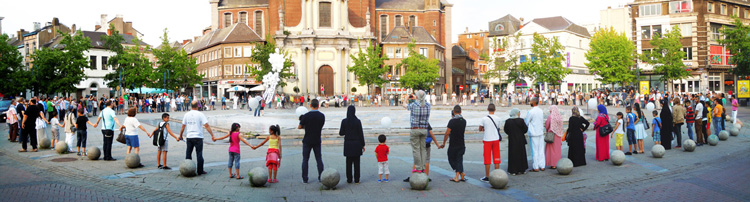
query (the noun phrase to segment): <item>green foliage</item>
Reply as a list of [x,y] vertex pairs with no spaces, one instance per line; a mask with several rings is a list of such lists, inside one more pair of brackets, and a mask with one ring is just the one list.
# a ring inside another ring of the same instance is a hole
[[519,52],[518,54],[521,33],[520,32],[515,35],[504,36],[500,41],[492,41],[490,45],[492,49],[496,50],[493,55],[489,56],[487,61],[494,67],[488,69],[484,76],[485,79],[498,79],[510,83],[522,83],[523,81],[522,75],[519,68]]
[[723,45],[725,45],[730,52],[734,54],[731,58],[731,63],[735,65],[730,71],[731,73],[741,77],[750,76],[750,51],[742,51],[745,50],[750,50],[750,26],[746,25],[735,16],[735,21],[733,22],[734,28],[723,27],[720,31],[725,38],[718,41]]
[[202,79],[202,76],[198,74],[197,69],[198,65],[195,58],[192,58],[188,56],[187,52],[182,49],[176,49],[170,46],[167,31],[165,27],[161,45],[161,46],[153,50],[153,54],[157,59],[156,65],[158,66],[154,71],[150,78],[152,82],[150,87],[158,88],[162,88],[170,90],[178,90],[182,87],[191,86],[200,83]]
[[81,31],[77,31],[74,35],[57,31],[62,37],[60,44],[63,49],[56,49],[44,48],[35,52],[32,56],[33,64],[31,71],[35,81],[34,85],[37,92],[46,94],[75,92],[77,89],[75,85],[79,84],[85,77],[84,69],[89,67],[89,62],[87,56],[83,53],[91,48],[91,42],[89,38],[85,37]]
[[628,39],[624,33],[618,33],[611,27],[603,29],[600,29],[596,31],[591,39],[588,52],[585,53],[585,56],[588,61],[585,65],[590,69],[591,73],[595,74],[601,77],[596,79],[605,84],[623,84],[635,81],[636,77],[631,67],[635,64],[634,60],[636,56],[635,53],[636,46]]
[[124,41],[123,37],[110,25],[110,29],[112,33],[110,36],[104,37],[105,43],[105,48],[117,53],[117,55],[110,57],[107,64],[117,70],[106,75],[105,76],[105,80],[109,82],[107,85],[113,88],[120,86],[127,89],[133,89],[141,87],[151,83],[150,78],[154,71],[152,64],[144,53],[150,47],[142,47],[137,38],[133,39],[134,46],[127,47],[121,45]]
[[387,82],[382,76],[390,69],[384,66],[384,61],[389,59],[386,55],[382,55],[382,51],[380,46],[374,45],[368,40],[368,46],[365,53],[359,45],[359,51],[355,56],[354,54],[350,55],[353,65],[348,67],[348,72],[353,72],[359,82],[360,85],[367,86],[369,90],[370,86],[379,86]]
[[[246,65],[248,68],[250,76],[254,77],[255,81],[261,82],[264,75],[268,74],[272,70],[272,66],[270,62],[269,63],[270,54],[275,53],[277,47],[275,42],[272,36],[267,36],[268,41],[266,43],[258,42],[254,48],[252,56],[249,58],[255,63],[260,65],[260,69],[253,68],[249,65]],[[280,50],[279,51],[283,54],[285,59],[284,66],[281,72],[279,72],[279,80],[278,86],[283,87],[287,85],[286,80],[291,77],[296,75],[290,70],[293,63],[289,57],[287,52]]]
[[[654,73],[662,76],[660,80],[670,84],[674,81],[684,79],[690,76],[690,72],[685,70],[685,66],[682,60],[686,57],[686,53],[681,50],[683,46],[680,41],[682,35],[679,27],[676,24],[665,36],[655,36],[650,42],[654,47],[651,53],[646,52],[640,55],[641,59],[649,64],[654,66]],[[670,90],[673,85],[669,85]]]
[[351,90],[352,93],[356,93],[357,92],[357,88],[356,87],[352,87]]
[[402,85],[406,88],[421,90],[427,90],[435,83],[440,75],[439,72],[440,68],[437,59],[429,59],[417,52],[416,49],[415,40],[408,44],[409,57],[402,60],[397,66],[398,68],[405,67],[405,73],[399,80]]
[[5,94],[5,96],[18,95],[25,90],[30,87],[31,82],[31,73],[24,68],[22,55],[17,48],[9,44],[10,40],[9,36],[5,34],[0,34],[0,80],[4,82],[0,82],[0,93]]
[[519,68],[522,75],[530,78],[535,82],[539,82],[557,85],[561,82],[566,75],[572,72],[570,69],[562,65],[565,59],[561,54],[563,50],[564,50],[557,37],[547,38],[534,32],[533,37],[534,44],[532,44],[531,53],[531,58],[526,62],[520,64]]

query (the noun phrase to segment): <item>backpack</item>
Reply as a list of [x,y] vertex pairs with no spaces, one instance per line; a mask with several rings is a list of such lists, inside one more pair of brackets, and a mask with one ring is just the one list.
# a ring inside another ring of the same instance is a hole
[[704,106],[702,112],[703,118],[707,118],[708,112],[707,106]]
[[166,138],[163,130],[167,123],[161,122],[159,125],[158,130],[154,131],[152,135],[153,137],[153,145],[156,146],[164,146],[166,141]]

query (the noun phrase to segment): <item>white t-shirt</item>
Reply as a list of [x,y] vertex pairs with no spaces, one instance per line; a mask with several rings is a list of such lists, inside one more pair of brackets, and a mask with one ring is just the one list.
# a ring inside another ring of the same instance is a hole
[[624,124],[622,119],[618,119],[617,122],[619,125],[620,126],[616,129],[615,134],[625,134],[624,129]]
[[59,119],[57,118],[52,118],[50,122],[51,126],[52,124],[52,129],[54,130],[58,130],[59,127],[58,123],[59,125]]
[[185,130],[186,138],[204,138],[203,133],[203,127],[207,122],[207,118],[204,114],[196,110],[192,110],[187,113],[184,116],[182,124],[185,125]]
[[[499,140],[498,128],[496,128],[500,126],[500,118],[495,115],[488,115],[492,117],[492,119],[491,119],[487,116],[483,117],[480,125],[484,127],[484,134],[483,141],[495,141]],[[493,125],[493,121],[494,119],[494,123]]]
[[139,122],[135,117],[128,117],[124,120],[123,124],[125,127],[125,135],[132,136],[137,136],[138,133],[137,130],[141,124]]

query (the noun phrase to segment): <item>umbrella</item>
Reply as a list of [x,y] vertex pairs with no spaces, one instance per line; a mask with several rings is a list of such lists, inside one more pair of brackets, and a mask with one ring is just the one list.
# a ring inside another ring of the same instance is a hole
[[263,85],[259,85],[254,87],[250,89],[248,90],[250,91],[265,91],[265,87]]
[[227,90],[229,92],[246,91],[247,91],[247,88],[240,86],[235,86]]

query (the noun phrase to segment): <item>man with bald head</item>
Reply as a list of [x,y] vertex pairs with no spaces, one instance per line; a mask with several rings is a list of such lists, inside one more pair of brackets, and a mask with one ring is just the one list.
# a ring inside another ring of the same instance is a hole
[[214,135],[208,123],[206,117],[203,113],[198,111],[199,105],[197,100],[193,100],[191,103],[191,110],[185,114],[182,123],[183,125],[181,129],[179,139],[183,139],[183,133],[187,132],[186,133],[186,139],[185,141],[187,145],[186,155],[186,159],[192,159],[192,152],[194,148],[196,150],[197,164],[197,175],[208,174],[203,170],[204,165],[203,152],[203,127],[208,131],[212,138],[213,141]]
[[417,98],[406,107],[410,112],[410,126],[411,124],[410,140],[413,151],[413,155],[415,168],[412,172],[424,172],[425,168],[426,149],[425,140],[428,133],[429,118],[431,105],[425,101],[426,93],[422,90],[419,90],[414,96]]
[[544,130],[544,115],[542,110],[538,107],[539,101],[539,97],[534,97],[530,99],[532,108],[527,114],[525,119],[528,129],[528,134],[530,139],[531,147],[532,158],[533,162],[532,167],[533,171],[536,172],[540,170],[544,172],[545,166],[545,153]]

